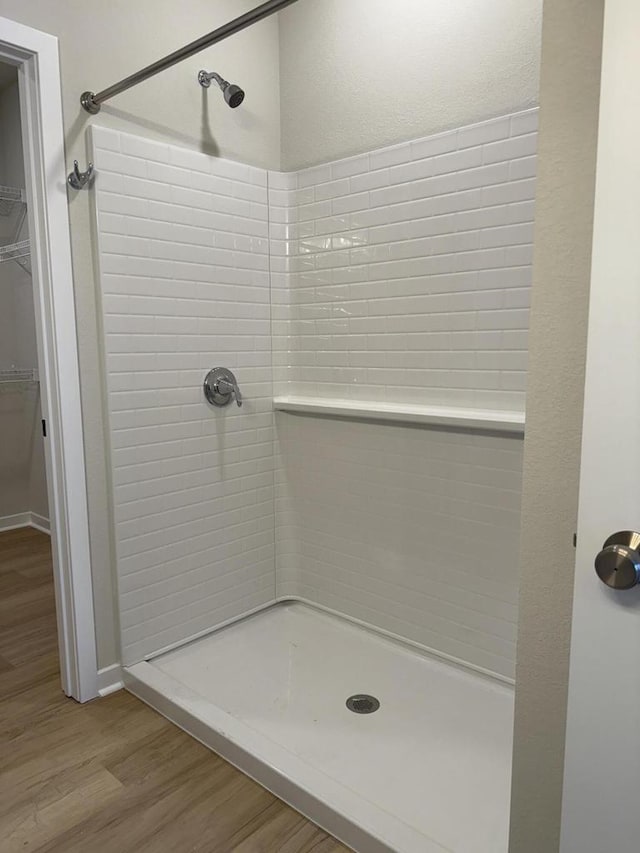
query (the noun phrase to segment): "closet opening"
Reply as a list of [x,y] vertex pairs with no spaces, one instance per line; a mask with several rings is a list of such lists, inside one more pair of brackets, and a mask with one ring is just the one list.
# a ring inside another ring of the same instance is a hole
[[64,177],[64,141],[57,38],[2,18],[2,40],[0,44],[0,582],[2,586],[0,636],[0,662],[9,669],[36,665],[47,678],[58,678],[63,693],[82,702],[99,696],[92,591],[83,433],[80,404],[80,387],[66,187]]

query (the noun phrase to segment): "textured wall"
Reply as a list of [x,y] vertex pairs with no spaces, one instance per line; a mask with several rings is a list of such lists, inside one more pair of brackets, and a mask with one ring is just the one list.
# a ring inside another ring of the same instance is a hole
[[543,58],[540,105],[539,170],[536,210],[533,296],[530,338],[530,362],[524,466],[520,597],[511,837],[510,853],[554,853],[558,851],[575,551],[571,542],[576,526],[594,194],[603,9],[603,0],[571,0],[561,3],[546,0],[544,11]]
[[[191,0],[187,9],[151,0],[112,0],[107,4],[94,0],[79,3],[65,0],[0,0],[0,15],[59,37],[64,113],[69,157],[85,158],[84,129],[94,123],[177,143],[213,154],[277,169],[280,159],[278,39],[278,20],[274,16],[180,63],[148,81],[126,91],[103,105],[99,118],[93,117],[80,108],[79,97],[84,90],[99,91],[256,6],[254,0]],[[217,71],[246,88],[247,96],[240,110],[230,110],[217,89],[205,90],[197,84],[197,72],[202,68]]]
[[[109,415],[114,514],[123,663],[130,663],[272,600],[275,592],[273,478],[273,432],[268,251],[267,172],[130,135],[94,128],[95,162],[101,176],[96,198]],[[233,369],[244,395],[244,405],[216,409],[205,402],[201,385],[206,372],[215,365]]]
[[[0,15],[59,37],[66,153],[69,167],[75,157],[83,164],[88,159],[85,129],[94,122],[151,137],[180,143],[258,165],[277,168],[280,160],[278,25],[274,17],[128,91],[104,106],[97,120],[80,109],[78,97],[86,89],[99,90],[255,6],[255,0],[190,0],[188,7],[151,0],[129,0],[70,2],[66,0],[0,0]],[[97,343],[97,317],[90,193],[70,194],[70,215],[81,381],[98,659],[100,668],[118,661],[113,582],[113,567],[108,520],[104,386]],[[195,82],[198,69],[209,66],[238,80],[248,91],[243,110],[231,111],[215,90],[205,93]]]
[[458,0],[451,2],[420,0],[302,0],[280,13],[283,168],[292,169],[342,157],[465,124],[537,103],[542,0]]
[[290,174],[271,174],[270,188],[275,374],[277,393],[396,402],[454,405],[506,410],[524,410],[535,186],[537,110],[533,109]]

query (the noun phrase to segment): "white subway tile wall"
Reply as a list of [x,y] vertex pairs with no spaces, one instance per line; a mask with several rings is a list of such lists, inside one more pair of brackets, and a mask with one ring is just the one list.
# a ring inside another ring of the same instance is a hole
[[472,665],[508,678],[514,677],[518,582],[518,552],[522,455],[520,438],[277,413],[276,420],[280,456],[276,470],[277,572],[278,595],[304,598]]
[[[537,113],[534,109],[289,175],[270,174],[274,378],[276,394],[512,410],[524,410],[535,179]],[[519,515],[522,444],[518,438],[277,414],[277,595],[303,597],[504,677],[513,677],[517,612]]]
[[[521,455],[521,441],[514,437],[278,414],[276,451],[271,397],[282,394],[516,410],[524,408],[533,211],[537,110],[531,110],[288,175],[262,170],[102,128],[93,128],[97,214],[123,657],[128,664],[282,597],[300,596],[476,666],[511,678],[514,666]],[[203,374],[219,364],[236,372],[246,399],[243,408],[210,409],[202,395]]]
[[270,172],[271,250],[274,321],[274,377],[277,394],[514,410],[524,409],[535,187],[537,112],[536,108],[445,133],[287,175]]
[[[110,130],[93,128],[94,160],[99,177],[96,183],[97,227],[108,402],[123,663],[128,664],[270,601],[275,594],[272,404],[267,179],[265,171]],[[202,383],[207,370],[224,365],[235,372],[245,396],[244,405],[215,410],[204,401]]]

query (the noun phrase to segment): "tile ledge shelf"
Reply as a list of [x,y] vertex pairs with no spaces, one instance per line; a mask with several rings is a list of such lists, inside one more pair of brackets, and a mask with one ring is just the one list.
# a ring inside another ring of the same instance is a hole
[[328,398],[316,398],[297,396],[279,396],[274,398],[274,410],[293,413],[306,413],[341,417],[351,419],[361,419],[451,427],[486,432],[498,432],[524,435],[525,425],[525,412],[507,411],[499,411],[480,409],[378,402]]

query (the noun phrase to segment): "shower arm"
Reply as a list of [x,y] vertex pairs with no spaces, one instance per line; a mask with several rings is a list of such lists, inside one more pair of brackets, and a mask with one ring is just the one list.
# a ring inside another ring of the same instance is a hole
[[216,72],[208,72],[201,70],[198,75],[198,82],[205,88],[207,89],[213,79],[221,89],[228,87],[229,83]]
[[101,104],[105,101],[165,70],[214,44],[223,40],[292,4],[298,0],[269,0],[264,3],[191,43],[105,89],[97,93],[85,90],[80,99],[81,105],[88,113],[97,114],[100,110]]

